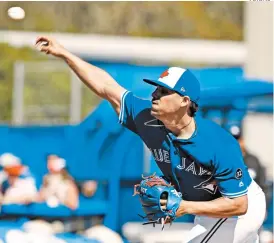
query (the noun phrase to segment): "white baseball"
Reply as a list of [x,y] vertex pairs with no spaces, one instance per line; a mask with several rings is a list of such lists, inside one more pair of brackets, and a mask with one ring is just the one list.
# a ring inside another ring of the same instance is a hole
[[18,20],[24,19],[25,15],[25,13],[24,9],[23,9],[20,7],[12,7],[8,9],[8,16],[13,19]]

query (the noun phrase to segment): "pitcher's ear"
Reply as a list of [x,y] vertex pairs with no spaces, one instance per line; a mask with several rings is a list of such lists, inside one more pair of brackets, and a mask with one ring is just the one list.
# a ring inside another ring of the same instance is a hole
[[181,102],[181,106],[184,107],[190,104],[190,100],[189,96],[182,96]]

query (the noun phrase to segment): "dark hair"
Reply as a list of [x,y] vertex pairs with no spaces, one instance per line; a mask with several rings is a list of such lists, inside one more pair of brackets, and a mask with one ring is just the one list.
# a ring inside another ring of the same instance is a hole
[[190,105],[188,111],[188,115],[191,117],[193,117],[197,114],[195,114],[198,110],[199,107],[198,106],[195,102],[191,101],[190,100]]

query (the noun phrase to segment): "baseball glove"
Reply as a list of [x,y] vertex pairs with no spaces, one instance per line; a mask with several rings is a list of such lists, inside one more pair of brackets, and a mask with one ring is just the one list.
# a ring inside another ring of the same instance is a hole
[[176,217],[176,212],[180,205],[181,199],[182,201],[181,193],[178,193],[176,189],[162,177],[157,176],[153,175],[146,177],[142,176],[143,180],[138,184],[134,186],[134,195],[138,195],[142,205],[142,207],[146,215],[140,217],[149,219],[148,221],[142,224],[153,224],[154,227],[156,223],[157,224],[162,224],[162,231],[164,228],[164,226],[167,220],[171,223]]

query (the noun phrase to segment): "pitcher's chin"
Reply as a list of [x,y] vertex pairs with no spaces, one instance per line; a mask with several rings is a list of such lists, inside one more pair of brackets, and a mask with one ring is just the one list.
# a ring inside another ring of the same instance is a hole
[[160,118],[158,117],[160,117],[158,112],[156,111],[151,110],[150,114],[154,117],[158,119]]

